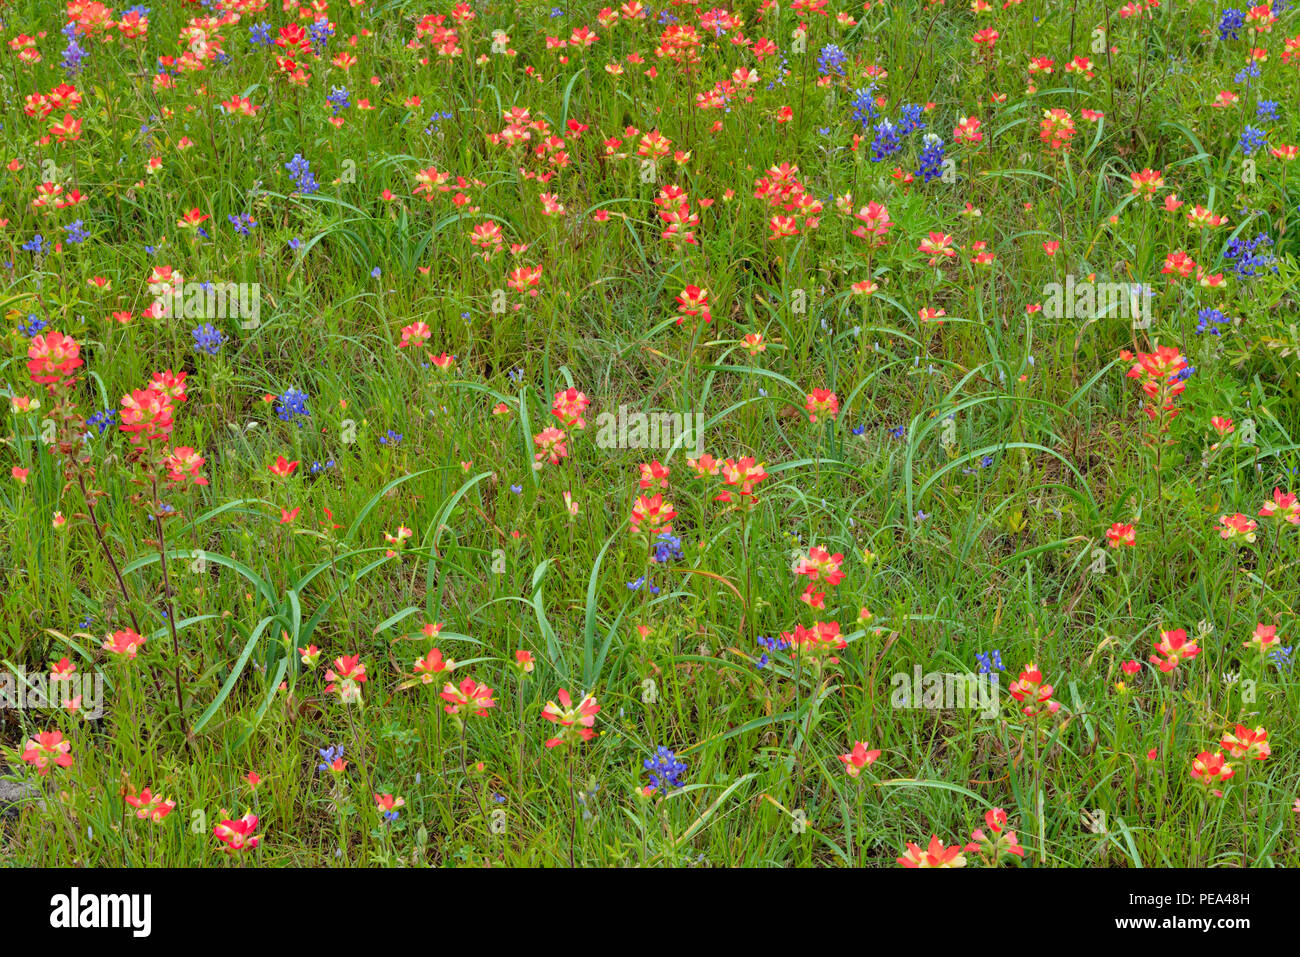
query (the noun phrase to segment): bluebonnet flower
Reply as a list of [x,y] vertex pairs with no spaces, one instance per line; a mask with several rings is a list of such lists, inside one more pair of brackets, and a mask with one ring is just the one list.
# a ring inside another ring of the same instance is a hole
[[217,355],[226,337],[209,322],[194,328],[191,332],[194,342],[194,348],[196,352],[205,353],[209,355]]
[[251,25],[249,29],[250,33],[250,43],[255,46],[268,45],[272,42],[270,33],[271,29],[270,24],[264,22]]
[[405,437],[401,434],[396,432],[390,428],[385,435],[380,437],[378,441],[382,445],[388,445],[395,446],[401,443]]
[[370,274],[372,278],[380,278],[382,274],[381,268],[377,266],[372,269]]
[[303,158],[301,154],[295,154],[292,160],[284,166],[294,180],[298,191],[306,195],[315,194],[319,189],[319,184],[310,169],[309,162]]
[[1277,101],[1269,100],[1260,100],[1257,105],[1256,110],[1256,116],[1261,119],[1267,121],[1274,121],[1278,119],[1278,112],[1279,106]]
[[1294,646],[1276,647],[1269,653],[1269,657],[1274,663],[1278,671],[1290,670],[1293,664],[1293,650]]
[[[786,78],[790,72],[788,68],[788,60],[782,56],[781,64],[776,73],[773,81],[767,84],[766,88],[769,92],[777,86],[785,87],[786,83]],[[676,22],[675,17],[672,22]]]
[[495,792],[492,792],[490,796],[491,801],[496,804],[505,804],[507,800],[505,796]]
[[35,336],[45,329],[48,324],[42,319],[34,314],[28,314],[26,324],[21,320],[19,320],[18,329],[20,333],[30,338]]
[[987,468],[992,466],[994,461],[993,456],[984,456],[980,461],[980,468]]
[[289,249],[295,252],[299,250],[302,244],[299,237],[294,237],[287,241],[287,245]]
[[453,114],[449,111],[440,111],[431,116],[424,131],[425,135],[432,135],[437,129],[438,125],[442,122],[453,118]]
[[323,464],[319,461],[314,461],[309,470],[311,474],[316,474],[324,470],[335,467],[336,463],[335,459],[329,457]]
[[1247,124],[1240,136],[1238,145],[1244,155],[1251,156],[1267,143],[1267,132]]
[[1233,270],[1239,278],[1251,278],[1257,275],[1260,269],[1271,269],[1276,272],[1276,257],[1267,252],[1260,251],[1260,247],[1268,248],[1272,246],[1272,241],[1266,233],[1261,232],[1251,240],[1236,238],[1230,240],[1223,256],[1232,264]]
[[32,240],[20,247],[25,251],[35,253],[44,253],[46,249],[44,237],[39,233],[36,233]]
[[922,176],[924,183],[942,175],[945,157],[945,147],[943,141],[937,136],[933,134],[925,134],[924,145],[919,157],[918,175]]
[[323,52],[329,40],[334,34],[334,27],[326,17],[313,22],[309,29],[312,46],[318,56]]
[[1238,85],[1246,84],[1249,85],[1249,80],[1260,77],[1260,69],[1257,63],[1253,61],[1241,69],[1234,77],[1234,83]]
[[516,484],[512,484],[510,487],[511,492],[517,495],[521,495],[523,490],[522,485]]
[[78,219],[62,227],[68,233],[67,240],[69,244],[76,245],[85,242],[89,237],[89,233],[84,229],[82,220]]
[[764,636],[760,636],[756,639],[759,646],[767,650],[758,658],[756,665],[759,669],[765,668],[770,662],[767,652],[776,653],[782,652],[790,648],[790,643],[785,639],[779,636],[770,638]]
[[331,746],[324,749],[318,749],[318,753],[323,760],[317,767],[318,771],[322,772],[326,772],[330,770],[330,765],[335,761],[343,757],[345,749],[343,745]]
[[664,746],[659,746],[652,758],[648,758],[643,761],[643,767],[649,772],[650,788],[661,791],[682,786],[680,776],[687,771],[687,765],[675,757],[675,753]]
[[226,217],[238,235],[247,236],[250,234],[250,228],[257,225],[256,221],[252,218],[251,214],[231,214]]
[[925,129],[925,125],[922,121],[923,107],[919,105],[902,105],[900,112],[900,121],[898,131],[899,135],[906,135],[914,131]]
[[990,674],[994,671],[1000,672],[1005,670],[1001,657],[1000,650],[995,649],[989,652],[985,652],[977,653],[976,657],[979,664],[978,674]]
[[1245,24],[1245,14],[1240,10],[1230,7],[1219,14],[1219,40],[1237,40],[1242,36],[1242,28]]
[[87,55],[87,51],[78,44],[76,37],[77,26],[76,21],[71,21],[60,31],[67,40],[67,44],[63,52],[63,57],[61,64],[65,70],[69,79],[75,78],[82,69],[82,62]]
[[839,75],[844,75],[844,65],[847,61],[848,55],[842,48],[835,44],[827,44],[820,50],[817,62],[818,70],[822,75],[828,75],[832,73]]
[[866,88],[857,89],[853,91],[852,110],[852,119],[860,124],[863,128],[867,128],[870,124],[879,114],[875,104],[873,95],[875,87],[873,85]]
[[890,436],[897,439],[903,439],[906,435],[906,427],[901,425],[891,428],[889,431]]
[[871,145],[871,161],[880,162],[887,157],[896,153],[902,148],[896,126],[887,119],[883,119],[874,128],[876,135]]
[[[291,386],[279,399],[279,403],[276,408],[277,415],[282,421],[292,422],[301,417],[310,417],[311,413],[307,404],[308,398],[307,394]],[[300,428],[302,423],[298,422]]]
[[865,425],[858,425],[850,428],[851,433],[855,436],[860,436],[864,434],[866,427]]
[[345,109],[349,107],[349,93],[345,87],[332,87],[331,92],[327,98],[334,115],[337,116]]
[[1195,331],[1198,335],[1208,331],[1211,335],[1217,336],[1221,334],[1218,325],[1231,323],[1231,318],[1216,308],[1206,308],[1199,311],[1198,316],[1198,323]]
[[669,532],[662,532],[655,538],[654,549],[654,561],[661,564],[674,559],[681,559],[683,555],[681,540]]
[[554,7],[549,12],[549,17],[552,19],[556,19],[564,16],[565,12],[562,8]]
[[1220,40],[1239,39],[1239,33],[1245,22],[1245,16],[1242,11],[1234,8],[1225,8],[1222,12],[1218,28]]
[[635,591],[640,590],[643,586],[647,586],[649,591],[653,595],[659,595],[661,592],[660,588],[651,581],[647,581],[647,577],[643,575],[634,580],[627,583],[628,590]]
[[88,425],[93,426],[98,429],[98,434],[102,435],[105,431],[113,425],[116,414],[115,409],[105,409],[89,417],[87,421]]

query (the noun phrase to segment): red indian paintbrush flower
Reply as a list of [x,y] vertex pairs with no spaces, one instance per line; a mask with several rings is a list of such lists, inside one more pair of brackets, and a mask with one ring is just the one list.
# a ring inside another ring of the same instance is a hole
[[1053,686],[1044,682],[1044,675],[1032,662],[1024,667],[1016,680],[1007,689],[1015,701],[1025,703],[1022,712],[1027,716],[1036,718],[1044,714],[1055,714],[1060,708],[1060,703],[1052,700]]
[[1269,518],[1276,518],[1294,525],[1300,525],[1300,501],[1294,493],[1283,493],[1279,486],[1274,488],[1272,495],[1272,500],[1264,502],[1258,513],[1258,517]]
[[342,703],[359,703],[362,697],[361,685],[368,681],[365,666],[360,663],[359,655],[336,657],[332,668],[328,669],[325,676],[329,683],[325,689],[327,693],[337,693]]
[[542,710],[543,718],[558,725],[561,729],[559,735],[545,741],[545,747],[550,748],[563,744],[575,744],[579,741],[589,741],[595,734],[593,728],[596,714],[601,710],[593,695],[585,695],[578,704],[574,705],[568,691],[562,687],[558,693],[559,703],[549,700]]
[[457,715],[464,709],[480,717],[487,715],[487,710],[497,704],[493,698],[494,691],[485,684],[480,683],[467,676],[457,687],[448,681],[440,695],[448,703],[444,709],[448,714]]
[[1235,770],[1225,759],[1221,752],[1214,752],[1202,751],[1194,758],[1191,771],[1192,776],[1195,781],[1205,787],[1216,797],[1223,797],[1223,792],[1213,786],[1225,782],[1235,775]]
[[977,853],[989,863],[995,867],[1006,854],[1024,858],[1024,849],[1019,843],[1016,833],[1005,829],[1008,819],[1006,812],[1000,808],[995,808],[988,811],[985,816],[985,822],[993,836],[991,837],[978,827],[972,831],[972,843],[968,843],[965,848],[966,852]]
[[161,796],[152,794],[150,788],[146,787],[137,795],[125,794],[125,802],[136,810],[136,817],[142,820],[148,819],[155,823],[161,822],[177,806],[175,801]]
[[1135,525],[1116,522],[1105,532],[1110,548],[1117,548],[1125,546],[1135,546],[1136,540]]
[[64,768],[70,767],[73,761],[70,742],[66,741],[60,731],[39,732],[34,738],[30,739],[21,755],[22,760],[35,766],[39,776],[48,775],[53,766]]
[[919,845],[909,842],[904,856],[897,859],[897,863],[906,868],[956,868],[965,867],[966,859],[961,853],[961,845],[957,844],[946,848],[937,836],[932,836],[927,848],[923,850]]
[[1181,661],[1191,659],[1200,654],[1201,650],[1195,641],[1189,640],[1184,629],[1176,629],[1168,631],[1161,630],[1155,645],[1156,654],[1150,655],[1150,660],[1159,667],[1162,672],[1167,673],[1173,671]]
[[830,419],[834,419],[837,415],[839,410],[838,398],[834,392],[824,389],[814,389],[806,398],[805,407],[810,423],[817,423],[819,415]]
[[1238,759],[1248,758],[1263,761],[1270,757],[1271,749],[1268,740],[1268,732],[1262,727],[1250,729],[1238,723],[1234,731],[1225,733],[1220,740],[1220,746],[1232,757]]
[[858,777],[864,769],[876,761],[882,752],[878,749],[868,750],[865,742],[856,742],[851,752],[837,756],[845,766],[845,770],[850,777]]
[[672,504],[664,500],[660,492],[651,497],[642,495],[637,497],[634,503],[630,518],[630,527],[633,534],[643,534],[652,537],[664,532],[672,532],[671,521],[677,514]]
[[251,812],[238,819],[227,819],[214,826],[214,836],[226,846],[225,850],[229,853],[235,853],[255,849],[261,841],[261,837],[253,834],[258,824],[258,817]]
[[130,629],[123,629],[111,633],[102,644],[103,649],[128,660],[135,659],[140,648],[146,641],[145,637]]
[[1257,623],[1250,640],[1244,643],[1242,647],[1256,650],[1262,656],[1267,654],[1279,646],[1279,640],[1276,634],[1277,630],[1276,626]]
[[69,382],[69,374],[85,363],[79,357],[79,344],[72,338],[56,331],[46,334],[39,334],[33,337],[28,350],[29,360],[27,364],[30,378],[34,383],[46,385],[48,390],[52,392]]

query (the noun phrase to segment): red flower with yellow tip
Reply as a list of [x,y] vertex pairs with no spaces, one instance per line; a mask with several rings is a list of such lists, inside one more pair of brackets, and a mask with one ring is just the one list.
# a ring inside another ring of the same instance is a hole
[[819,416],[824,416],[830,419],[836,418],[839,410],[838,398],[834,392],[824,389],[814,389],[806,398],[805,408],[807,412],[810,423],[816,423]]
[[128,660],[133,660],[146,639],[131,629],[123,629],[114,632],[107,636],[101,647],[112,654],[121,656]]
[[672,531],[671,521],[677,514],[671,503],[665,501],[661,493],[656,493],[653,497],[639,496],[635,499],[630,518],[630,527],[633,534],[643,533],[651,537],[661,533]]
[[1279,487],[1275,487],[1272,494],[1272,500],[1264,502],[1258,513],[1258,517],[1269,518],[1275,517],[1294,525],[1300,525],[1300,501],[1294,493],[1284,493]]
[[225,850],[229,853],[235,853],[255,849],[261,841],[260,836],[254,835],[258,822],[258,817],[251,812],[238,819],[227,819],[214,826],[214,836],[226,846]]
[[972,843],[968,843],[965,848],[966,852],[977,853],[995,867],[1005,855],[1024,857],[1024,850],[1018,840],[1016,833],[1005,829],[1008,819],[1006,812],[1000,808],[995,808],[988,811],[985,816],[985,822],[993,837],[991,837],[978,827],[972,831]]
[[38,775],[47,776],[53,766],[68,768],[74,763],[70,753],[71,744],[63,738],[62,732],[58,731],[39,732],[35,737],[27,741],[25,748],[21,755],[22,761],[35,765]]
[[125,802],[136,810],[136,817],[142,820],[148,819],[155,823],[161,822],[176,806],[176,801],[157,795],[152,795],[150,788],[146,787],[137,795],[125,794]]
[[1189,660],[1200,654],[1201,650],[1195,641],[1189,640],[1184,628],[1167,631],[1161,630],[1155,645],[1156,654],[1150,655],[1150,660],[1159,667],[1162,672],[1167,673],[1172,671],[1184,660]]
[[1234,731],[1225,733],[1220,740],[1220,746],[1233,758],[1240,759],[1247,758],[1263,761],[1270,757],[1271,749],[1268,740],[1268,732],[1261,726],[1252,730],[1238,723]]
[[1131,524],[1120,523],[1116,522],[1105,532],[1110,547],[1115,548],[1126,546],[1135,546],[1136,540],[1135,526]]
[[897,863],[906,868],[959,868],[965,866],[966,861],[961,852],[963,848],[958,844],[946,848],[936,835],[932,835],[928,847],[924,850],[916,844],[908,842],[905,855],[897,859]]
[[457,715],[463,710],[467,710],[477,716],[486,716],[488,709],[496,705],[493,689],[467,676],[457,687],[448,681],[440,695],[448,703],[444,708],[447,714]]
[[1191,773],[1194,780],[1209,790],[1217,797],[1222,797],[1222,790],[1215,788],[1215,784],[1222,784],[1234,776],[1235,770],[1225,759],[1221,752],[1210,753],[1204,750],[1193,759]]
[[1015,701],[1025,703],[1022,712],[1027,716],[1036,718],[1044,714],[1055,714],[1060,708],[1060,703],[1052,700],[1053,686],[1045,683],[1043,673],[1032,663],[1024,667],[1016,680],[1007,689]]
[[585,695],[577,705],[573,704],[570,693],[562,687],[558,693],[559,702],[548,701],[542,711],[543,718],[558,725],[561,729],[559,735],[545,741],[545,747],[551,748],[564,744],[575,744],[578,740],[589,741],[595,734],[593,728],[596,714],[601,710],[593,695]]
[[845,765],[845,769],[848,775],[854,778],[858,777],[863,770],[868,767],[878,759],[881,753],[878,749],[868,750],[865,742],[856,742],[849,753],[838,755],[839,760]]

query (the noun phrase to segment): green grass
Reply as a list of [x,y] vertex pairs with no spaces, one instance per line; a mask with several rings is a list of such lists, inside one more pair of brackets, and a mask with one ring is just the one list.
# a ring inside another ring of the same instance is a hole
[[[62,83],[62,7],[23,0],[6,7],[0,40],[47,30],[36,66],[1,48],[0,160],[22,163],[0,174],[0,301],[9,317],[2,389],[42,405],[8,417],[0,498],[0,669],[38,671],[63,658],[106,677],[104,716],[89,722],[53,710],[0,710],[0,771],[44,791],[0,824],[0,859],[16,864],[216,866],[234,859],[211,833],[222,819],[257,814],[260,865],[893,866],[909,842],[966,843],[989,809],[1005,808],[1029,866],[1296,866],[1299,690],[1293,671],[1242,647],[1261,621],[1294,645],[1300,528],[1256,515],[1275,487],[1297,492],[1296,175],[1263,148],[1249,176],[1238,140],[1247,122],[1266,127],[1270,147],[1297,141],[1297,60],[1281,58],[1298,27],[1293,9],[1267,34],[1219,42],[1215,8],[1159,9],[1145,22],[1109,15],[1115,54],[1092,45],[1100,11],[1032,0],[980,17],[957,5],[830,5],[799,54],[790,47],[797,15],[740,3],[744,34],[781,47],[762,61],[727,39],[708,39],[692,69],[656,57],[662,24],[598,25],[598,5],[481,4],[454,60],[404,48],[428,9],[405,3],[330,6],[336,33],[303,87],[286,83],[267,47],[249,46],[250,23],[289,24],[276,5],[221,29],[231,61],[154,84],[154,58],[181,54],[177,36],[191,10],[154,9],[147,41],[87,37],[78,141],[37,143],[50,122],[23,115],[24,97]],[[110,408],[165,368],[189,373],[171,443],[199,450],[210,485],[155,495],[117,425],[83,443],[80,461],[45,447],[54,396],[28,379],[29,315],[78,340],[85,363],[68,394],[83,417]],[[697,477],[684,450],[599,448],[596,415],[618,410],[704,414],[709,455],[766,463],[752,511],[717,502],[722,476]],[[852,104],[874,63],[882,117],[932,101],[923,122],[944,141],[955,175],[900,185],[891,170],[917,171],[920,132],[879,163]],[[219,317],[144,318],[151,269],[168,264],[192,281],[260,283],[259,324]],[[893,707],[891,676],[977,670],[976,654],[1000,650],[1000,710]],[[1089,277],[1154,287],[1152,323],[1027,313],[1051,283]],[[1176,347],[1195,368],[1167,433],[1156,433],[1120,352]],[[682,558],[660,565],[628,525],[642,462],[666,464]],[[784,162],[824,207],[817,228],[774,241],[755,181]],[[433,646],[496,694],[487,716],[447,716],[435,684],[398,687]],[[1245,761],[1217,798],[1191,778],[1192,760],[1238,724],[1268,729],[1272,757]],[[824,670],[781,651],[760,669],[757,638],[837,621],[848,643]],[[570,161],[542,186],[543,160],[492,142],[516,106],[563,138]],[[600,702],[592,741],[548,750],[542,707],[563,688]],[[555,393],[574,386],[592,400],[561,464],[532,468]],[[843,555],[844,578],[813,611],[791,564],[813,544]],[[1034,722],[1005,691],[1030,662],[1040,666],[1061,710]],[[665,241],[654,197],[669,184],[687,190],[698,244]],[[1244,280],[1222,256],[1229,240],[1268,233],[1278,269]],[[20,756],[29,737],[54,729],[71,741],[73,764],[42,778]],[[360,655],[369,679],[356,706],[325,692],[324,670],[340,655]],[[1204,650],[1166,675],[1147,662],[1160,631],[1183,628]],[[689,765],[680,788],[646,796],[643,761],[664,745]],[[725,112],[694,107],[695,97],[744,66],[760,79]],[[31,208],[47,162],[86,202],[53,212]],[[888,242],[869,252],[852,214],[874,199],[890,210]],[[137,820],[122,796],[148,786],[178,805],[160,824]],[[691,158],[659,161],[650,183],[634,149],[655,128]],[[1067,109],[1078,130],[1067,153],[1039,142],[1043,110]],[[1229,279],[1219,290],[1160,272],[1177,250]],[[676,325],[678,292],[691,283],[709,290],[712,323]],[[586,24],[602,39],[562,64],[544,42]],[[134,617],[147,642],[127,663],[99,647]],[[818,85],[817,51],[833,41],[850,53],[845,76]],[[429,166],[471,182],[427,200],[411,192]],[[1219,517],[1240,512],[1260,522],[1254,543],[1220,538]],[[311,417],[282,422],[267,396],[305,391]],[[227,338],[216,356],[195,352],[190,329],[211,320]],[[860,740],[882,754],[856,779],[837,760]],[[936,266],[917,246],[931,232],[950,234],[958,254]],[[507,247],[485,263],[469,232],[490,220]],[[1150,204],[1131,194],[1130,175],[1150,167],[1166,182]],[[513,267],[542,266],[536,297],[506,288]],[[166,501],[167,589],[148,501]],[[806,395],[834,390],[839,414],[808,422]],[[304,196],[284,167],[300,153],[321,187]],[[1269,50],[1251,87],[1233,83],[1253,45]],[[1136,547],[1108,549],[1105,531],[1115,522],[1136,524]],[[1217,337],[1194,331],[1210,306],[1237,320]],[[261,108],[254,117],[224,116],[216,105],[240,94]],[[1217,230],[1185,225],[1196,203],[1228,218]],[[403,328],[422,321],[432,333],[425,347],[398,349]],[[344,746],[343,774],[319,773],[319,750]],[[377,815],[372,793],[405,798],[395,823]],[[324,98],[338,85],[351,94],[339,129]],[[986,26],[1001,33],[992,55],[976,53],[970,36]],[[984,141],[954,143],[953,126],[976,116]],[[63,249],[40,258],[21,248],[38,232]],[[1039,55],[1056,61],[1026,92],[1026,64]],[[516,58],[489,52],[492,29],[506,29]],[[1092,57],[1094,78],[1062,72],[1074,56]],[[176,226],[196,206],[211,239]],[[1278,121],[1253,120],[1258,99],[1280,102]],[[544,216],[540,193],[555,193],[568,215]],[[288,479],[269,472],[278,455],[301,463]],[[73,246],[62,227],[76,218],[91,238]],[[226,219],[245,213],[258,223],[245,238]],[[1224,88],[1242,97],[1234,109],[1209,106]],[[1222,441],[1209,421],[1230,416],[1237,430]],[[385,556],[400,525],[413,532],[393,557]],[[93,492],[99,543],[77,477]],[[534,655],[531,675],[514,668],[517,649]],[[315,670],[291,649],[320,647]]]

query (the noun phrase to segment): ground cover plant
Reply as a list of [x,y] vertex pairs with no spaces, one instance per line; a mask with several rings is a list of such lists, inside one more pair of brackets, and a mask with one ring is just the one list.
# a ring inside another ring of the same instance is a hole
[[1300,864],[1300,695],[1293,668],[1300,537],[1300,334],[1296,333],[1300,19],[1291,3],[801,0],[643,3],[159,0],[133,7],[17,0],[0,9],[0,296],[5,318],[0,541],[0,858],[12,864],[223,866],[1264,866]]

